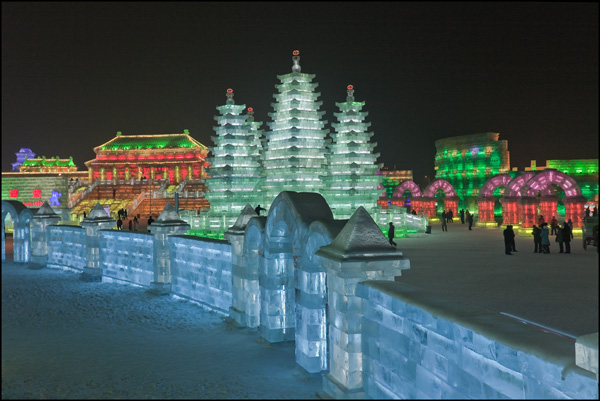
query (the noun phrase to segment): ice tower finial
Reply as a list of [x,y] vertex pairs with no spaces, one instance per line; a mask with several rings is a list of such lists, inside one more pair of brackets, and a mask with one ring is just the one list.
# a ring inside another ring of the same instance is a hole
[[301,68],[299,64],[300,57],[299,56],[299,52],[298,50],[294,50],[292,59],[293,61],[292,71],[295,72],[301,72]]
[[226,93],[227,99],[226,104],[235,104],[235,102],[233,98],[234,92],[233,94],[233,89],[229,88],[228,88]]
[[354,101],[354,97],[353,94],[354,90],[353,85],[352,86],[351,84],[347,86],[347,91],[348,95],[346,100],[348,101],[346,102],[350,102]]
[[248,107],[247,112],[248,118],[247,116],[247,121],[254,121],[254,111],[252,107]]

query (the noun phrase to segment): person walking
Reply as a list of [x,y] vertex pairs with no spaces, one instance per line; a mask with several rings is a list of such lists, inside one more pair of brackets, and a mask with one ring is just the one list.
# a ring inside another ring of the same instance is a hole
[[539,215],[538,220],[538,225],[541,229],[542,227],[542,226],[545,222],[544,216],[543,215]]
[[514,238],[514,233],[512,230],[510,225],[507,225],[507,226],[503,232],[504,237],[505,253],[507,255],[512,255],[511,250],[512,245],[512,241]]
[[509,227],[511,234],[512,232],[511,239],[511,251],[513,252],[517,252],[516,248],[515,239],[515,234],[513,229],[513,225],[508,225],[508,229]]
[[465,213],[464,209],[461,209],[459,212],[461,223],[461,224],[465,224]]
[[454,210],[450,209],[447,214],[448,218],[448,222],[453,223],[453,211]]
[[117,230],[122,230],[122,227],[123,223],[120,217],[119,217],[117,221]]
[[540,253],[542,252],[541,239],[541,229],[535,225],[533,225],[532,233],[534,240],[534,253]]
[[133,221],[131,220],[129,220],[128,228],[131,233],[133,226]]
[[556,236],[555,241],[558,242],[559,246],[559,253],[563,253],[564,249],[563,248],[563,242],[564,244],[563,237],[563,229],[560,227],[558,227]]
[[393,240],[395,233],[395,227],[393,223],[391,222],[389,222],[388,236],[390,245],[395,246],[397,245]]
[[473,214],[472,214],[467,211],[467,221],[469,225],[469,230],[472,230],[473,221],[474,219]]
[[565,246],[565,253],[570,254],[571,250],[570,243],[573,238],[573,233],[570,225],[566,223],[563,223],[562,235]]
[[445,211],[443,211],[442,214],[441,219],[442,227],[442,231],[447,231],[447,215]]
[[137,216],[134,216],[133,222],[134,230],[135,231],[137,232],[139,227],[139,222]]
[[542,249],[544,254],[548,254],[550,253],[550,249],[549,234],[548,224],[544,222],[541,226],[541,241]]
[[151,232],[150,228],[151,224],[154,222],[154,218],[153,220],[152,215],[150,215],[148,220],[147,223],[147,228],[148,232]]

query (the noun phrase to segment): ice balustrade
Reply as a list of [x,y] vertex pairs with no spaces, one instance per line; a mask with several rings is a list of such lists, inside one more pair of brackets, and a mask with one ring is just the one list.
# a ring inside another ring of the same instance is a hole
[[320,248],[316,253],[327,273],[328,315],[328,338],[329,372],[323,376],[323,391],[328,398],[364,398],[365,394],[363,386],[363,362],[362,333],[363,303],[361,298],[357,296],[357,286],[360,282],[370,280],[394,280],[395,276],[401,275],[401,271],[410,268],[409,261],[403,257],[402,253],[390,244],[375,222],[364,208],[359,207],[332,242],[328,245]]
[[84,220],[80,224],[85,230],[86,263],[80,278],[85,281],[100,281],[102,278],[102,271],[100,263],[100,247],[99,230],[112,229],[116,224],[115,220],[110,217],[98,202]]
[[[598,398],[598,384],[596,375],[575,365],[575,345],[572,339],[542,331],[502,315],[455,302],[447,302],[421,290],[398,282],[368,281],[358,285],[357,296],[364,301],[364,316],[362,322],[362,361],[365,397],[377,399],[480,399],[501,398],[524,399],[568,398]],[[595,349],[597,353],[597,332]]]
[[100,267],[102,270],[102,279],[109,278],[129,282],[138,285],[149,287],[154,278],[154,262],[153,258],[154,240],[153,236],[146,233],[121,231],[115,230],[99,230],[99,243]]
[[32,221],[33,215],[32,211],[21,202],[17,201],[3,200],[2,203],[2,260],[6,259],[5,248],[5,218],[9,215],[12,220],[13,226],[13,261],[19,263],[28,263],[31,259],[31,230],[30,225]]
[[232,246],[227,241],[187,235],[169,235],[168,241],[170,257],[171,293],[183,297],[199,302],[223,313],[227,312],[232,304]]
[[296,303],[295,357],[297,363],[310,373],[318,373],[328,370],[327,333],[327,294],[326,273],[319,255],[314,254],[320,247],[330,244],[345,225],[348,220],[315,221],[310,224],[306,241],[301,258],[302,262],[294,271],[295,275]]
[[31,234],[32,238],[31,255],[31,262],[43,265],[47,264],[48,254],[48,234],[46,228],[49,226],[58,224],[61,219],[53,210],[49,205],[47,201],[45,201],[41,208],[36,213],[33,217],[31,223]]
[[47,226],[48,238],[48,252],[47,267],[67,267],[82,272],[86,264],[86,235],[85,230],[81,227],[77,226],[57,225]]

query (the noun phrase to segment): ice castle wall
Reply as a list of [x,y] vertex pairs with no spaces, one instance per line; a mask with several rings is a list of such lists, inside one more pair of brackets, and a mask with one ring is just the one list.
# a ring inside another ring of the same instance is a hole
[[171,293],[198,301],[226,313],[232,304],[232,253],[231,244],[227,241],[187,235],[174,235],[168,237],[170,249],[171,269]]
[[153,259],[154,237],[150,234],[138,232],[130,232],[114,230],[102,230],[99,232],[100,250],[100,267],[102,270],[102,276],[125,281],[149,287],[154,278],[154,263]]
[[598,385],[595,375],[576,366],[574,359],[574,344],[572,340],[537,330],[501,315],[456,304],[450,304],[398,282],[370,282],[359,284],[357,294],[365,300],[362,325],[363,379],[366,396],[370,398],[420,398],[474,398],[478,399],[499,398],[533,399],[548,398],[598,398]]
[[48,226],[46,228],[48,235],[48,254],[47,267],[67,267],[82,271],[86,264],[86,249],[85,240],[86,236],[85,231],[82,227],[76,226]]

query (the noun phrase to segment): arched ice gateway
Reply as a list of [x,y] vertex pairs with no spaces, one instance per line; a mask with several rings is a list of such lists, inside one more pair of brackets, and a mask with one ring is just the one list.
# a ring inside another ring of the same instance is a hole
[[480,189],[478,201],[478,223],[481,224],[495,223],[494,214],[494,208],[496,199],[493,195],[493,192],[500,187],[506,187],[512,179],[508,174],[500,174],[492,177],[485,182]]
[[[552,216],[557,216],[557,210],[558,198],[555,194],[551,185],[557,185],[564,191],[565,195],[563,202],[565,206],[565,221],[571,219],[573,223],[573,227],[581,227],[583,222],[584,207],[586,202],[586,198],[582,196],[581,190],[575,180],[566,174],[554,169],[546,169],[538,173],[525,183],[521,191],[521,227],[528,228],[536,223],[538,205],[540,210],[539,214],[543,215],[548,222]],[[535,197],[539,191],[541,195],[539,200]]]
[[413,209],[415,208],[414,201],[421,197],[422,195],[421,191],[418,185],[414,181],[410,180],[406,180],[399,184],[395,189],[392,196],[391,202],[392,204],[400,207],[404,206],[404,200],[403,195],[407,190],[411,192],[412,195]]
[[458,202],[459,200],[453,187],[446,179],[436,179],[426,187],[420,200],[422,209],[430,218],[436,218],[435,194],[441,188],[445,194],[444,205],[445,210],[452,210],[454,216],[458,216]]

